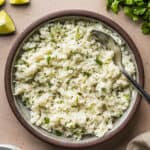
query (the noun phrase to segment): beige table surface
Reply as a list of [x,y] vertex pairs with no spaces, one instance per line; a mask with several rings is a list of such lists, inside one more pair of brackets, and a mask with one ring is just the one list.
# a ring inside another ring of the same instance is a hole
[[[121,12],[118,16],[111,13],[108,13],[105,9],[105,4],[106,0],[31,0],[32,2],[30,6],[24,7],[14,7],[7,3],[4,7],[12,17],[15,21],[17,29],[17,33],[15,35],[11,36],[4,37],[0,37],[0,96],[0,143],[7,143],[14,144],[20,147],[24,150],[54,150],[56,149],[47,144],[41,141],[32,135],[25,129],[21,125],[17,120],[13,114],[8,104],[7,99],[5,94],[4,83],[4,70],[7,57],[11,47],[17,37],[29,24],[48,13],[53,12],[60,10],[75,9],[81,9],[93,11],[106,16],[112,19],[125,29],[129,35],[130,35],[137,45],[141,54],[143,61],[145,72],[145,89],[150,92],[150,66],[149,68],[150,61],[149,57],[150,53],[150,36],[144,36],[141,32],[139,27],[133,23],[131,23]],[[125,139],[118,143],[115,148],[108,148],[102,150],[124,150],[126,146],[128,141],[137,135],[145,131],[150,130],[150,106],[145,102],[143,100],[137,113],[135,121],[136,121],[135,125],[130,129],[130,133],[125,137]]]

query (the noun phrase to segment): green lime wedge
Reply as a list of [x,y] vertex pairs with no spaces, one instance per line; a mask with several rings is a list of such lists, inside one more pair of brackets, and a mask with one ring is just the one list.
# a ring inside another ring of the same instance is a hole
[[13,21],[7,13],[7,11],[6,13],[3,9],[1,12],[0,10],[0,35],[4,35],[9,34],[15,32],[15,26]]
[[31,1],[29,0],[10,0],[10,4],[16,5],[20,5],[27,4]]
[[0,0],[0,6],[2,6],[5,2],[5,0]]

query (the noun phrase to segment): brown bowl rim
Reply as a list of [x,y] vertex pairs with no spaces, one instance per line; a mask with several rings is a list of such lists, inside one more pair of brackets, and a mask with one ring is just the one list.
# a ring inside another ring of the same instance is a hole
[[64,142],[57,140],[51,139],[41,134],[31,127],[25,120],[19,112],[15,104],[15,101],[12,94],[11,87],[11,71],[13,59],[19,45],[28,34],[34,29],[44,23],[52,19],[59,18],[57,17],[72,16],[81,16],[91,18],[93,18],[100,21],[109,26],[120,34],[125,41],[127,42],[133,53],[135,57],[136,62],[139,73],[139,82],[142,87],[144,86],[144,70],[142,60],[138,50],[136,46],[130,37],[123,28],[122,28],[116,23],[110,19],[102,15],[98,14],[94,12],[83,10],[63,10],[65,11],[60,11],[53,13],[51,13],[39,19],[26,28],[20,35],[17,39],[12,47],[8,56],[7,61],[5,67],[5,80],[4,78],[5,85],[5,89],[8,101],[11,108],[13,112],[21,124],[31,133],[40,139],[50,144],[57,146],[69,148],[83,148],[92,146],[103,143],[110,140],[111,139],[115,136],[119,134],[127,125],[132,118],[136,111],[139,105],[141,100],[141,97],[138,93],[136,100],[135,99],[135,104],[127,117],[118,128],[113,131],[107,135],[90,142],[86,143],[70,143]]

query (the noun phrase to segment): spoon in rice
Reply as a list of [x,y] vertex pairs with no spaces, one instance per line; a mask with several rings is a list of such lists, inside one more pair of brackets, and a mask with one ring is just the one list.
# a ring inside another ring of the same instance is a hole
[[112,48],[114,51],[114,62],[119,68],[122,73],[132,84],[142,96],[146,99],[149,104],[150,102],[150,95],[141,87],[142,86],[138,84],[137,81],[132,78],[127,72],[123,66],[122,61],[122,56],[120,47],[116,43],[113,38],[105,33],[102,32],[97,30],[92,30],[91,33],[91,35],[95,37],[97,41],[98,41],[104,45],[105,45],[109,48]]

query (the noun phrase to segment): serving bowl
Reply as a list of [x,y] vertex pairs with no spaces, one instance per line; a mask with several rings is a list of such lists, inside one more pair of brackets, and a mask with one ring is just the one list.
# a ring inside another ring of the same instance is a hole
[[59,137],[53,134],[48,132],[43,129],[32,124],[31,125],[30,118],[30,114],[28,109],[22,104],[21,100],[20,100],[13,96],[13,79],[14,63],[15,61],[22,52],[21,51],[21,47],[26,40],[27,39],[40,27],[45,23],[57,20],[68,18],[68,17],[83,18],[87,20],[96,20],[100,22],[106,26],[108,28],[118,33],[122,39],[123,40],[124,40],[128,48],[129,52],[132,56],[132,59],[135,64],[136,68],[136,79],[140,84],[142,87],[144,83],[144,74],[142,62],[137,48],[132,40],[126,32],[117,24],[111,20],[101,15],[92,12],[79,10],[67,10],[69,11],[64,11],[58,12],[51,14],[49,14],[36,21],[30,25],[27,29],[22,32],[12,47],[8,57],[5,69],[5,86],[7,98],[11,108],[17,118],[25,128],[29,130],[32,134],[46,142],[59,146],[71,148],[79,148],[92,146],[97,144],[101,144],[106,142],[113,138],[124,129],[132,118],[136,111],[140,103],[141,97],[136,91],[132,96],[132,99],[129,107],[122,117],[118,119],[114,125],[113,129],[111,130],[102,137],[91,137],[93,136],[86,137],[81,140],[74,140],[70,138],[63,137]]

